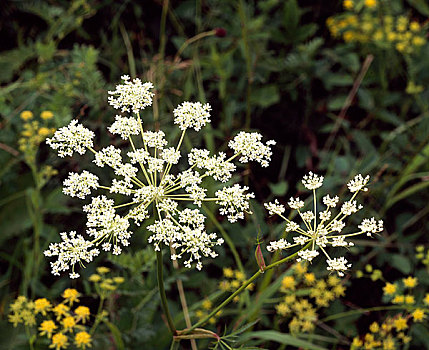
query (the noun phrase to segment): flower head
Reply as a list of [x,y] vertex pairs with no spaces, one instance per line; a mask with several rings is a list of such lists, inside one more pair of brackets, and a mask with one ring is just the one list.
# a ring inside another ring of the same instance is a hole
[[84,125],[78,124],[78,120],[72,120],[67,127],[63,127],[56,131],[53,137],[45,141],[53,149],[58,151],[59,157],[72,156],[74,151],[81,155],[85,153],[87,148],[93,147],[93,138],[96,136],[93,132],[83,126]]
[[[173,111],[174,122],[182,132],[176,145],[170,145],[166,135],[162,130],[145,130],[138,111],[152,104],[152,84],[124,76],[124,84],[116,86],[116,91],[110,91],[109,104],[123,112],[134,112],[134,116],[116,116],[114,123],[107,129],[112,133],[130,141],[131,149],[123,154],[120,149],[111,145],[96,151],[92,147],[93,133],[74,121],[68,127],[59,129],[48,142],[52,148],[59,150],[60,156],[70,155],[75,151],[82,154],[88,148],[94,155],[94,164],[101,168],[109,167],[115,173],[110,185],[99,185],[99,177],[85,170],[81,174],[71,173],[64,183],[64,194],[83,199],[96,190],[103,193],[93,195],[88,204],[82,206],[87,218],[85,234],[61,233],[62,242],[51,244],[44,254],[49,257],[56,257],[57,261],[51,262],[52,274],[58,274],[62,271],[71,270],[70,277],[76,279],[75,265],[91,262],[102,250],[118,255],[130,244],[134,229],[153,215],[154,219],[146,229],[151,233],[147,241],[158,251],[164,245],[173,249],[171,256],[173,260],[183,259],[185,266],[201,269],[203,257],[216,258],[215,246],[223,244],[223,239],[205,229],[205,216],[202,211],[204,201],[219,205],[219,212],[231,222],[244,218],[244,213],[250,213],[249,200],[254,197],[247,187],[232,183],[227,185],[236,169],[233,160],[238,157],[241,162],[257,161],[263,166],[268,166],[271,155],[270,147],[275,141],[262,142],[262,136],[257,133],[240,133],[228,144],[233,151],[211,154],[208,150],[194,148],[189,151],[187,159],[189,167],[183,167],[181,147],[187,130],[198,131],[210,121],[211,105],[197,102],[184,102]],[[206,177],[215,182],[215,186],[206,187]],[[176,165],[180,166],[180,170],[175,170]],[[109,194],[115,194],[114,200]]]
[[322,202],[326,206],[325,210],[317,210],[317,195],[316,190],[323,185],[323,177],[311,172],[303,177],[302,183],[305,187],[313,192],[313,210],[301,211],[305,206],[305,202],[297,198],[291,198],[288,204],[291,208],[296,209],[303,222],[303,226],[286,218],[278,208],[278,203],[269,203],[265,205],[269,211],[270,215],[276,211],[286,222],[285,232],[296,232],[298,235],[292,238],[293,243],[283,239],[277,241],[271,242],[267,249],[270,251],[284,249],[289,249],[298,246],[303,246],[303,249],[298,252],[298,257],[297,261],[306,260],[311,262],[319,254],[318,247],[327,259],[327,270],[332,271],[336,271],[338,275],[343,276],[345,271],[352,266],[344,257],[332,258],[328,253],[325,248],[329,246],[334,247],[347,247],[355,245],[351,242],[347,241],[347,238],[365,233],[369,235],[383,231],[383,222],[374,220],[376,218],[364,219],[358,227],[361,231],[353,233],[343,233],[346,218],[363,207],[355,200],[356,195],[361,191],[367,191],[366,185],[369,180],[368,176],[364,177],[361,175],[356,176],[353,180],[348,183],[348,187],[353,194],[351,199],[342,204],[336,216],[332,212],[339,202],[338,196],[332,197],[328,195],[324,196]]
[[124,82],[124,84],[117,85],[115,91],[108,91],[109,96],[108,100],[109,104],[113,106],[113,108],[120,110],[123,112],[129,112],[131,110],[136,114],[148,106],[152,105],[152,99],[155,94],[149,90],[155,88],[151,82],[142,83],[140,79],[136,78],[131,81],[129,76],[124,75],[121,77]]

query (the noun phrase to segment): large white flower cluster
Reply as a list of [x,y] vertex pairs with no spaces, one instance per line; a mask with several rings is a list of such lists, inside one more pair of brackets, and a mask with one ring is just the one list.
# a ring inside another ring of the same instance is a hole
[[[64,184],[64,194],[84,199],[94,191],[102,193],[93,197],[83,209],[87,216],[86,235],[62,234],[63,242],[52,244],[44,254],[57,257],[57,261],[51,263],[53,274],[72,269],[70,277],[77,277],[74,267],[75,263],[89,262],[103,250],[118,254],[129,244],[135,225],[140,226],[152,215],[156,217],[146,229],[151,233],[148,241],[158,251],[163,245],[171,249],[172,260],[183,259],[185,267],[202,268],[202,257],[217,257],[214,247],[223,243],[216,233],[207,233],[205,227],[205,216],[202,211],[204,201],[219,204],[219,213],[232,222],[244,218],[244,213],[250,213],[249,200],[254,197],[247,187],[229,183],[236,168],[233,160],[239,156],[241,162],[256,161],[267,167],[271,154],[270,146],[275,141],[262,142],[261,134],[240,132],[229,144],[232,150],[211,155],[208,150],[195,148],[187,152],[187,159],[183,157],[180,149],[188,128],[198,131],[210,121],[210,104],[184,102],[174,110],[174,122],[182,132],[175,146],[170,146],[164,132],[144,130],[139,111],[152,104],[151,83],[143,83],[138,79],[131,80],[125,76],[123,85],[118,85],[115,91],[110,91],[109,103],[123,112],[134,112],[133,116],[117,115],[108,131],[130,141],[130,150],[124,152],[112,145],[96,151],[92,147],[93,133],[73,120],[68,127],[61,128],[47,143],[59,151],[60,156],[71,155],[75,152],[82,154],[88,149],[94,153],[94,163],[101,168],[110,167],[115,175],[111,184],[101,185],[97,176],[87,171],[80,173],[70,173]],[[217,180],[216,191],[212,194],[205,186],[207,178],[211,178],[210,183]],[[108,197],[111,193],[123,195],[119,203]],[[173,166],[179,168],[175,172]]]
[[325,206],[324,210],[317,210],[318,201],[317,192],[316,190],[323,185],[323,177],[310,172],[309,174],[304,176],[302,182],[305,188],[313,192],[312,210],[302,211],[305,206],[305,202],[298,198],[291,198],[288,203],[290,208],[297,211],[302,221],[302,225],[290,220],[283,214],[285,210],[284,206],[276,200],[272,203],[266,203],[265,206],[270,215],[277,214],[286,222],[285,232],[296,232],[299,235],[292,237],[293,243],[283,238],[277,241],[270,242],[270,245],[266,248],[270,251],[279,250],[308,245],[307,249],[299,251],[297,261],[306,260],[310,262],[319,255],[319,249],[327,257],[327,270],[332,271],[336,271],[341,277],[351,265],[344,257],[332,258],[326,250],[327,246],[338,247],[346,247],[353,246],[353,243],[346,240],[347,238],[363,234],[369,236],[383,231],[383,222],[374,220],[376,218],[364,219],[358,227],[360,231],[349,233],[343,233],[346,219],[351,215],[362,209],[362,205],[358,204],[355,198],[360,191],[367,191],[366,185],[369,181],[369,176],[364,177],[359,174],[347,184],[352,196],[349,200],[344,202],[339,209],[335,217],[331,210],[336,208],[339,201],[339,196],[332,197],[328,194],[323,197],[322,201]]

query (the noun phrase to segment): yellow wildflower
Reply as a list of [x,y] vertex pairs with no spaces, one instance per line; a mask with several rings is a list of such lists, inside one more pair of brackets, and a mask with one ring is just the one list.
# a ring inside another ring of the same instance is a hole
[[413,319],[415,322],[419,322],[423,320],[425,316],[425,314],[423,310],[419,308],[418,308],[412,313]]
[[429,293],[426,293],[424,300],[423,300],[425,304],[429,304]]
[[357,337],[355,337],[354,339],[353,337],[352,347],[362,347],[363,345],[363,341],[361,340]]
[[388,339],[383,340],[383,350],[394,350],[396,349],[394,340],[390,337],[386,338]]
[[412,21],[410,24],[410,30],[414,32],[418,32],[421,28],[419,23],[415,21]]
[[52,344],[48,347],[53,348],[55,348],[55,350],[58,350],[67,348],[68,344],[68,337],[61,333],[56,333],[52,338]]
[[41,127],[38,131],[38,135],[44,137],[46,137],[50,135],[51,133],[50,129],[45,127]]
[[240,286],[240,281],[238,280],[233,280],[231,283],[231,287],[234,289],[238,289]]
[[244,281],[245,279],[246,278],[244,273],[240,271],[235,271],[235,278],[240,281]]
[[22,319],[19,313],[15,313],[15,311],[13,314],[9,314],[8,317],[9,322],[13,324],[14,327],[17,327],[18,324],[22,322]]
[[82,332],[78,332],[75,337],[75,344],[80,348],[84,349],[87,347],[85,346],[91,347],[91,335],[88,333],[84,331],[80,331]]
[[212,307],[212,303],[209,299],[205,299],[202,303],[201,305],[203,309],[210,310]]
[[54,115],[51,111],[42,111],[40,115],[41,119],[46,120],[52,119]]
[[293,294],[289,295],[288,295],[284,297],[284,299],[285,303],[289,305],[293,304],[296,300],[296,296]]
[[282,281],[281,284],[282,284],[282,288],[286,290],[295,290],[295,280],[293,276],[285,276]]
[[416,46],[420,46],[424,45],[426,41],[425,40],[425,39],[421,37],[417,37],[417,36],[412,39],[412,44]]
[[413,288],[417,285],[418,281],[417,278],[410,276],[404,279],[403,278],[403,282],[405,286],[405,287],[412,288]]
[[78,320],[82,320],[82,323],[86,324],[85,323],[89,318],[90,314],[90,310],[88,307],[84,306],[80,306],[76,308],[74,312],[78,316]]
[[407,304],[414,304],[415,302],[414,296],[412,295],[406,295],[404,298],[404,302]]
[[395,327],[397,331],[400,331],[408,328],[407,321],[405,318],[401,317],[399,317],[393,321]]
[[353,8],[353,4],[354,5],[352,0],[344,0],[343,3],[343,7],[347,10],[349,10]]
[[29,120],[33,118],[33,113],[31,111],[25,110],[23,111],[22,111],[20,115],[21,119],[25,121]]
[[316,280],[314,273],[305,273],[304,276],[304,282],[308,285],[309,285],[313,284]]
[[373,322],[370,326],[369,328],[372,333],[376,333],[378,332],[380,328],[377,322]]
[[92,274],[88,279],[90,282],[94,282],[95,283],[100,281],[101,279],[100,275],[96,274]]
[[53,332],[57,327],[53,321],[51,320],[46,320],[42,322],[39,328],[41,337],[42,336],[45,335],[49,338],[51,338]]
[[383,289],[385,295],[391,295],[395,294],[396,290],[397,290],[396,285],[391,283],[387,282],[385,286]]
[[49,311],[51,307],[51,303],[45,298],[40,298],[36,300],[35,299],[34,305],[36,314],[40,312],[45,316],[47,311]]
[[76,289],[67,288],[69,289],[64,290],[62,296],[65,300],[67,302],[71,305],[73,305],[74,302],[78,302],[79,301],[78,296],[79,298],[80,294]]
[[230,283],[228,281],[224,280],[219,283],[219,289],[223,291],[229,291],[231,286],[230,287]]
[[71,316],[67,316],[69,317],[65,317],[62,321],[62,324],[64,328],[64,331],[67,332],[69,331],[72,332],[74,327],[75,327],[76,323],[75,318]]
[[397,295],[392,301],[392,303],[396,304],[400,304],[404,303],[405,299],[403,295]]
[[301,262],[300,262],[295,265],[295,271],[298,275],[302,275],[307,272],[307,268],[306,264],[305,264]]
[[114,276],[113,281],[118,284],[124,283],[125,279],[123,277],[117,276],[119,277],[115,277]]
[[336,297],[344,296],[345,294],[345,292],[346,288],[342,285],[339,285],[335,286],[332,290],[332,291]]
[[99,274],[105,274],[111,271],[110,270],[110,269],[106,267],[102,266],[100,267],[99,267],[96,269]]
[[225,277],[229,278],[233,278],[234,274],[234,272],[231,268],[227,267],[228,268],[223,268],[223,273]]
[[68,314],[69,308],[67,305],[60,303],[62,304],[59,304],[53,308],[53,311],[56,315],[58,320],[63,316],[67,316]]
[[36,324],[35,315],[33,311],[29,309],[26,309],[21,312],[21,316],[24,321],[24,324],[30,326],[32,326]]
[[280,303],[275,307],[278,314],[282,316],[286,316],[291,311],[287,303]]
[[302,331],[305,332],[309,332],[313,331],[315,327],[314,323],[309,320],[306,320],[302,323],[301,328],[302,326]]
[[365,0],[365,3],[364,3],[366,7],[370,8],[374,8],[377,4],[377,1],[375,0]]
[[334,275],[330,275],[327,282],[329,286],[334,287],[340,284],[341,280],[336,276]]

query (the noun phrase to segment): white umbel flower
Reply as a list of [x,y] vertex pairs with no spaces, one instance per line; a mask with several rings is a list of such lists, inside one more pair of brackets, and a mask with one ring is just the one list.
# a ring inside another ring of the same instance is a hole
[[115,122],[107,129],[113,134],[118,134],[120,135],[122,139],[126,140],[127,139],[132,135],[138,135],[140,131],[140,127],[138,122],[136,118],[130,117],[129,118],[118,115],[115,118]]
[[339,276],[344,276],[344,272],[352,266],[351,264],[348,264],[348,262],[344,257],[340,257],[340,258],[329,259],[326,261],[328,265],[327,270],[330,271],[332,270],[337,272]]
[[85,170],[81,174],[70,172],[68,178],[63,182],[64,187],[63,189],[63,193],[72,197],[77,197],[83,199],[91,193],[91,189],[96,189],[99,185],[97,176]]
[[312,190],[322,187],[324,178],[325,177],[314,174],[311,172],[309,172],[309,174],[304,176],[302,182],[305,188],[310,189],[308,190]]
[[250,133],[242,131],[232,139],[229,143],[229,147],[234,150],[236,154],[241,154],[239,161],[243,163],[247,163],[250,161],[255,161],[260,163],[262,167],[267,167],[271,159],[272,152],[270,146],[277,144],[272,140],[267,141],[266,144],[261,143],[262,135],[256,132]]
[[264,205],[267,210],[268,210],[270,216],[271,215],[275,215],[273,214],[281,215],[285,212],[285,208],[284,205],[280,204],[278,200],[276,198],[274,202],[266,203]]
[[192,128],[196,131],[198,131],[204,126],[208,123],[210,123],[210,116],[211,106],[207,103],[203,105],[199,102],[191,103],[193,102],[184,102],[176,108],[173,112],[174,116],[174,123],[177,124],[182,131],[186,130],[188,128]]
[[115,91],[108,91],[109,96],[108,101],[113,108],[120,110],[123,112],[129,112],[131,110],[136,114],[148,106],[152,105],[152,101],[154,93],[149,90],[155,88],[151,82],[142,83],[140,79],[136,78],[131,81],[129,76],[124,75],[120,78],[124,79],[124,84],[117,85]]
[[359,174],[355,176],[355,178],[350,181],[347,185],[350,191],[351,192],[364,191],[368,191],[368,188],[365,187],[368,182],[369,182],[370,176],[368,175],[364,177],[360,174]]
[[313,211],[300,212],[300,209],[304,207],[304,202],[297,198],[291,198],[288,204],[293,209],[297,211],[303,222],[301,225],[288,219],[283,214],[283,210],[277,210],[276,204],[270,203],[264,205],[269,210],[269,214],[277,213],[286,221],[285,232],[294,232],[298,235],[292,237],[292,243],[288,243],[284,238],[276,242],[271,242],[267,249],[269,251],[281,249],[288,249],[300,246],[305,246],[304,250],[298,252],[299,257],[296,261],[306,260],[311,262],[319,253],[318,247],[327,258],[327,269],[330,271],[335,271],[342,277],[345,271],[351,266],[344,257],[332,259],[328,254],[327,247],[342,247],[346,248],[355,245],[351,242],[347,241],[348,238],[365,233],[369,235],[383,231],[383,222],[374,220],[376,218],[364,219],[358,227],[361,231],[359,232],[343,233],[345,226],[345,220],[351,215],[362,209],[362,205],[358,204],[355,198],[360,191],[367,191],[365,186],[368,182],[369,177],[357,176],[348,184],[350,189],[353,194],[351,198],[343,203],[338,210],[336,216],[333,212],[337,206],[339,200],[338,196],[332,197],[326,194],[323,198],[323,203],[326,207],[325,210],[317,210],[318,199],[317,196],[317,189],[323,185],[323,177],[311,172],[304,177],[302,182],[306,188],[312,191],[313,195],[312,205]]
[[227,216],[228,220],[233,223],[239,219],[244,219],[244,212],[250,213],[250,206],[249,202],[250,198],[254,198],[254,193],[245,193],[249,188],[246,186],[241,187],[236,183],[233,187],[225,187],[221,190],[217,190],[216,195],[217,199],[216,203],[222,206],[220,213]]
[[383,222],[382,220],[376,221],[374,217],[370,219],[363,219],[362,223],[357,227],[362,231],[362,232],[367,234],[367,236],[371,236],[371,234],[379,233],[379,232],[383,231]]
[[77,120],[72,120],[68,126],[58,129],[55,133],[52,138],[46,140],[46,142],[50,147],[58,152],[58,156],[62,158],[66,156],[72,156],[74,151],[82,155],[86,152],[87,148],[92,148],[93,144],[94,133],[80,124],[79,125]]
[[[215,246],[223,244],[223,240],[214,233],[206,232],[203,202],[218,203],[221,213],[233,222],[243,218],[245,212],[250,213],[249,199],[255,196],[247,192],[248,188],[233,183],[226,188],[224,183],[234,180],[233,174],[236,170],[235,159],[247,162],[253,160],[267,166],[271,156],[270,146],[275,142],[262,143],[262,135],[255,133],[240,133],[231,144],[234,151],[211,153],[205,149],[192,149],[188,156],[189,166],[178,171],[176,165],[180,163],[182,143],[195,138],[184,139],[187,131],[198,131],[210,121],[211,106],[207,104],[184,102],[173,111],[175,124],[181,132],[176,145],[170,147],[165,133],[161,130],[145,130],[139,112],[153,103],[152,83],[143,83],[138,79],[130,80],[129,76],[123,76],[124,84],[117,85],[115,90],[109,92],[109,104],[123,112],[134,112],[135,116],[117,116],[107,131],[129,141],[130,148],[123,151],[129,158],[122,158],[123,141],[120,148],[112,145],[94,151],[92,141],[95,134],[73,120],[69,126],[61,129],[47,142],[63,157],[74,152],[83,153],[87,148],[94,153],[94,163],[101,168],[109,168],[114,175],[108,186],[101,185],[97,176],[85,171],[80,174],[71,173],[64,183],[64,193],[84,199],[93,190],[99,191],[83,209],[87,217],[85,237],[73,233],[62,238],[66,243],[52,244],[46,254],[50,256],[59,255],[59,260],[51,265],[55,274],[72,267],[71,277],[79,276],[72,268],[77,261],[82,265],[98,254],[98,248],[118,256],[132,242],[131,238],[136,226],[144,225],[151,233],[148,241],[158,251],[164,246],[175,251],[171,255],[171,259],[181,260],[185,267],[196,267],[199,271],[203,265],[203,258],[216,258]],[[148,227],[147,218],[151,221]]]

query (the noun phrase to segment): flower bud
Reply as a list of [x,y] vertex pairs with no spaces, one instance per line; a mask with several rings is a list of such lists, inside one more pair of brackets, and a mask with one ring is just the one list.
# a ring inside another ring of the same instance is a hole
[[266,267],[266,266],[263,255],[261,249],[260,244],[258,244],[256,249],[255,251],[255,255],[256,261],[258,265],[261,272],[263,273]]

